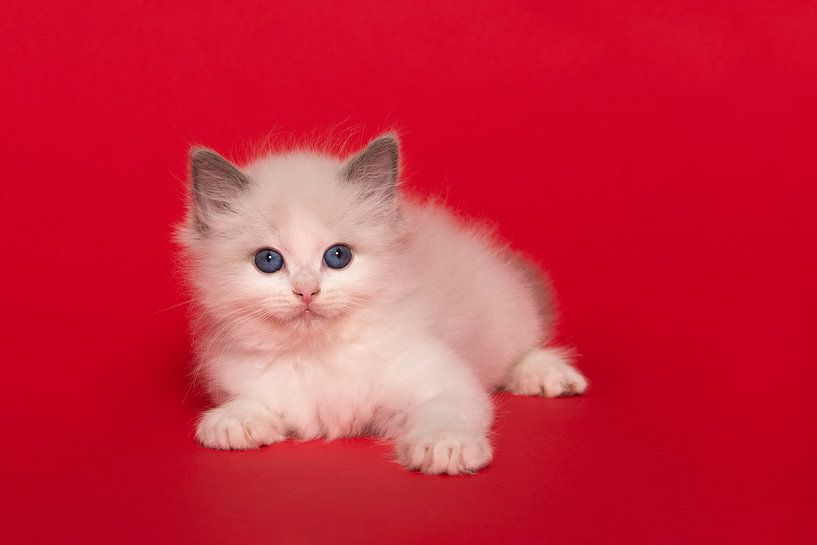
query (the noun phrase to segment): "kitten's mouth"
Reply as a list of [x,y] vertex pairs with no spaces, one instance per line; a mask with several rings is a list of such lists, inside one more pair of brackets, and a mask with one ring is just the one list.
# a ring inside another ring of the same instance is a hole
[[300,305],[292,306],[287,313],[279,315],[278,319],[283,322],[287,322],[293,325],[300,324],[304,325],[317,324],[329,320],[334,316],[330,310],[327,314],[326,309],[318,308],[314,305]]
[[295,316],[296,319],[305,320],[313,320],[322,317],[322,315],[316,311],[313,307],[306,306],[299,311]]

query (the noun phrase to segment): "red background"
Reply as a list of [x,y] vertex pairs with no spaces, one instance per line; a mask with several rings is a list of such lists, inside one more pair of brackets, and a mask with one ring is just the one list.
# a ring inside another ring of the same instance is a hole
[[[559,2],[340,3],[172,2],[5,4],[0,22],[2,181],[2,486],[0,540],[4,543],[326,543],[816,543],[817,305],[817,8],[813,2]],[[181,217],[186,147],[200,141],[238,159],[272,128],[296,134],[339,126],[362,141],[394,125],[402,131],[408,181],[418,190],[445,193],[453,206],[495,220],[513,244],[536,255],[552,272],[563,309],[560,337],[578,348],[593,386],[585,398],[553,400],[498,396],[494,464],[475,478],[440,478],[407,473],[390,461],[390,446],[367,440],[286,444],[247,453],[212,452],[194,445],[191,426],[203,402],[186,392],[185,370],[189,357],[185,310],[174,265],[171,225]]]

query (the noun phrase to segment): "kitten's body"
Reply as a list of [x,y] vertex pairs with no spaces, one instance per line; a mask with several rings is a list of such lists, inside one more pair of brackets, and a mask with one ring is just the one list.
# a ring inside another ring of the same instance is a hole
[[[532,269],[485,230],[464,223],[438,204],[417,201],[397,191],[397,141],[389,136],[380,138],[347,164],[325,155],[302,153],[269,156],[239,171],[209,151],[193,151],[193,205],[187,222],[179,231],[190,262],[190,277],[197,293],[202,317],[198,346],[201,369],[214,402],[220,405],[202,415],[196,435],[204,445],[219,448],[250,448],[292,437],[309,438],[372,434],[397,440],[399,459],[408,467],[434,473],[458,473],[477,470],[491,461],[491,451],[487,436],[493,412],[488,391],[503,387],[518,393],[553,396],[584,391],[587,381],[566,361],[563,350],[544,347],[553,318],[545,285]],[[287,268],[268,276],[253,268],[251,256],[259,248],[274,248],[284,256]],[[349,244],[355,255],[348,267],[337,271],[320,264],[323,251],[335,243]],[[316,292],[308,314],[301,293],[304,285]]]

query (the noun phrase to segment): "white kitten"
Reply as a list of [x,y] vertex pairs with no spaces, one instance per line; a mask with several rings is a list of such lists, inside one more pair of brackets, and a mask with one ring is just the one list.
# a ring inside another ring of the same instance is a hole
[[546,347],[553,318],[548,287],[535,269],[496,240],[487,229],[467,224],[436,203],[422,202],[398,190],[399,144],[396,136],[388,133],[372,141],[365,150],[345,162],[328,155],[304,151],[269,155],[240,169],[211,150],[192,149],[190,211],[178,234],[199,314],[196,339],[200,373],[216,406],[203,414],[197,425],[196,439],[210,448],[249,449],[295,437],[303,439],[371,434],[396,440],[398,460],[409,469],[450,474],[473,472],[487,465],[493,456],[488,436],[492,418],[491,390],[501,387],[520,394],[552,396],[583,393],[588,382],[569,362],[566,350]]

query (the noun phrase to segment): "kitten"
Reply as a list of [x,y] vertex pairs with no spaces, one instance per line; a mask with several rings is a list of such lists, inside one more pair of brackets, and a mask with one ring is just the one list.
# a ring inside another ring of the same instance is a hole
[[489,432],[492,419],[491,390],[502,388],[519,394],[551,397],[583,393],[588,382],[570,362],[567,350],[547,346],[554,316],[547,284],[536,269],[495,239],[488,230],[468,224],[437,203],[422,201],[399,190],[399,138],[385,133],[346,162],[322,153],[297,151],[266,156],[240,168],[209,149],[193,148],[190,155],[191,184],[188,216],[177,232],[199,313],[196,340],[199,369],[215,407],[204,412],[197,424],[196,439],[205,446],[221,449],[250,449],[295,437],[305,439],[369,434],[395,440],[398,460],[407,468],[433,474],[477,472],[492,460]]

